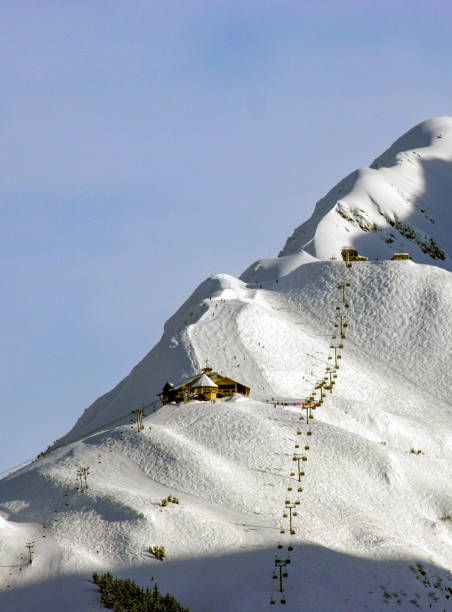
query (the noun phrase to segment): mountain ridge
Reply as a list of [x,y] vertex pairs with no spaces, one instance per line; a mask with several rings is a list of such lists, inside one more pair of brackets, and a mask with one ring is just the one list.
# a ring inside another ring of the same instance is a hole
[[[452,273],[443,267],[408,261],[359,261],[350,268],[338,259],[325,261],[303,248],[291,254],[252,263],[238,279],[221,273],[205,280],[166,323],[160,341],[117,386],[90,405],[52,451],[0,481],[0,540],[4,566],[0,568],[0,605],[10,612],[29,612],[99,610],[97,593],[87,579],[92,572],[110,570],[148,585],[150,575],[194,612],[254,612],[281,598],[271,574],[281,545],[291,558],[285,589],[287,611],[329,609],[376,610],[426,608],[443,610],[452,591],[452,487],[451,482],[452,422]],[[167,380],[178,382],[203,367],[206,363],[251,387],[251,398],[236,396],[213,403],[197,401],[148,409],[142,432],[130,421],[131,411],[151,402]],[[339,351],[335,381],[307,424],[298,407],[284,401],[319,396],[319,384]],[[301,501],[292,536],[288,532],[286,499]],[[301,446],[306,457],[305,476],[297,475],[293,456]],[[151,557],[149,546],[165,546],[167,559],[163,564]],[[24,562],[26,541],[35,543],[34,563]],[[376,160],[392,165],[395,152],[390,149]],[[343,339],[338,333],[338,314],[347,322]],[[90,467],[86,488],[77,470]],[[366,170],[348,183],[368,182]],[[170,494],[181,502],[161,504]]]
[[452,231],[448,195],[452,190],[452,117],[439,117],[422,122],[398,139],[367,168],[354,171],[342,180],[317,202],[314,212],[308,220],[296,228],[281,251],[279,256],[292,255],[303,250],[320,259],[327,259],[332,256],[339,257],[342,246],[353,246],[370,259],[389,259],[395,251],[409,251],[418,263],[431,263],[452,270]]

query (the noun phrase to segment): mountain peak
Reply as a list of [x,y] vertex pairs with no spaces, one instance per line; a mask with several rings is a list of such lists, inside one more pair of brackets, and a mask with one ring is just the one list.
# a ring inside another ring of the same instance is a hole
[[452,246],[449,204],[452,191],[452,117],[445,116],[427,120],[415,126],[398,139],[367,168],[354,171],[341,181],[318,202],[310,219],[298,227],[288,239],[279,256],[292,255],[304,250],[316,258],[327,259],[333,256],[339,257],[342,246],[351,246],[370,259],[390,259],[394,252],[410,252],[416,262],[433,264],[448,269],[452,269]]

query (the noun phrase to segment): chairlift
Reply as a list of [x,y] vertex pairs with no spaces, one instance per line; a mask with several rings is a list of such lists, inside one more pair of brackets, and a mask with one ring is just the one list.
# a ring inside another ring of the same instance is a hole
[[291,477],[295,476],[295,472],[291,472],[290,475]]
[[288,551],[293,551],[293,547],[294,546],[290,545],[286,548],[288,548]]
[[293,457],[293,461],[297,461],[297,457]]
[[348,327],[348,323],[346,322],[344,322],[343,325],[344,328]]
[[299,448],[299,444],[295,444],[295,448]]
[[294,502],[296,506],[297,505],[300,505],[300,501],[298,500]]
[[338,356],[337,354],[337,359],[341,359],[342,356],[339,354]]
[[307,444],[304,448],[305,450],[309,450],[310,448],[309,444],[308,446]]
[[282,599],[281,599],[280,603],[282,604],[286,604],[286,599],[284,598]]
[[340,310],[340,306],[336,306],[336,310]]
[[290,532],[290,535],[295,535],[295,531],[293,528]]
[[282,544],[278,544],[277,547],[278,549],[282,549],[283,547],[283,545]]
[[300,473],[300,476],[304,476],[305,474],[304,470],[303,472],[302,470]]
[[287,513],[283,513],[282,517],[283,515],[283,518],[287,518],[288,517]]
[[270,602],[271,605],[275,605],[276,601],[275,603],[275,600],[271,599]]
[[292,487],[288,487],[288,489],[287,489],[289,492],[292,491]]
[[295,510],[292,514],[293,516],[297,516],[297,512]]
[[277,578],[277,576],[275,572],[274,572],[272,576],[273,577],[271,578],[276,580]]
[[280,532],[280,534],[285,534],[285,530],[283,529],[281,529]]
[[341,342],[338,346],[339,349],[343,349],[343,345]]
[[302,431],[298,429],[297,431],[297,435],[301,435],[302,433]]
[[287,564],[291,564],[291,559],[289,558],[286,559],[286,564],[289,565]]
[[284,578],[288,577],[288,573],[287,572],[283,572],[282,575]]
[[310,430],[308,431],[307,431],[306,435],[309,436],[313,435],[312,434],[312,431]]
[[349,304],[348,303],[344,303],[344,307],[347,308],[349,308]]

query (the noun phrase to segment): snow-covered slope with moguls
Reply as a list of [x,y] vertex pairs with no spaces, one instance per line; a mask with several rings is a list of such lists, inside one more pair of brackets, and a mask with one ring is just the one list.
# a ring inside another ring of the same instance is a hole
[[354,246],[363,255],[373,260],[390,258],[394,252],[409,252],[416,262],[429,263],[452,270],[452,232],[451,209],[452,177],[452,117],[439,117],[419,124],[400,138],[384,153],[375,159],[369,168],[354,171],[337,185],[317,203],[311,218],[297,228],[287,241],[280,255],[291,255],[303,250],[320,259],[327,259],[333,256],[339,257],[342,246]]
[[[161,591],[170,591],[192,612],[252,612],[283,607],[291,612],[329,610],[447,610],[452,598],[452,278],[447,259],[435,259],[400,242],[387,243],[380,236],[409,223],[402,213],[409,210],[417,238],[426,222],[437,232],[429,237],[446,250],[448,219],[444,205],[448,183],[449,118],[423,123],[399,140],[346,190],[330,209],[326,198],[320,202],[312,219],[294,234],[281,258],[259,260],[247,268],[239,279],[222,273],[204,281],[165,325],[161,340],[121,383],[88,407],[71,430],[49,453],[0,481],[0,610],[11,612],[93,611],[102,609],[90,574],[110,570],[117,576],[133,578],[145,587],[156,579]],[[251,387],[251,397],[161,406],[156,396],[166,381],[181,382],[207,365]],[[382,197],[420,183],[420,164],[434,159],[429,200],[401,200]],[[318,382],[337,375],[309,425],[295,401],[319,394]],[[373,260],[347,266],[339,260],[324,261],[347,243],[372,258],[369,245],[376,244]],[[290,560],[282,594],[272,576],[276,556]],[[410,252],[418,262],[423,254],[432,265],[408,261],[387,261],[392,249]],[[132,411],[145,405],[144,431],[130,423]],[[151,556],[149,546],[165,546],[167,557],[163,564]],[[88,488],[81,491],[77,470],[89,467]],[[289,535],[286,499],[298,509]],[[380,226],[364,232],[363,227],[377,210]],[[294,452],[306,456],[299,483]],[[26,543],[34,542],[34,562],[28,565]],[[322,252],[328,238],[334,253]],[[180,503],[160,504],[169,495]],[[367,201],[361,207],[358,192]]]

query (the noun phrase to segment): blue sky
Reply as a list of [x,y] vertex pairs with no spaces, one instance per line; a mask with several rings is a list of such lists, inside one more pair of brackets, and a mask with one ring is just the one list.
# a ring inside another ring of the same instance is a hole
[[447,1],[304,1],[264,0],[218,1],[4,0],[0,7],[0,236],[2,285],[0,305],[2,417],[0,455],[0,471],[34,455],[67,431],[90,402],[116,384],[158,341],[164,322],[206,276],[220,271],[238,275],[255,259],[278,253],[291,231],[311,214],[315,202],[349,172],[367,164],[414,124],[433,116],[451,114],[452,5]]

